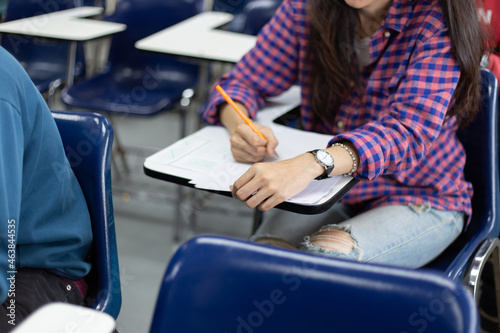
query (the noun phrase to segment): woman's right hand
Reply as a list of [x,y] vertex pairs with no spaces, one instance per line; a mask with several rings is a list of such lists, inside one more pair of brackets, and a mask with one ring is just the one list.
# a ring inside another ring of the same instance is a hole
[[[230,105],[224,104],[219,108],[221,122],[228,130],[230,134],[231,151],[235,160],[239,162],[252,163],[262,161],[266,155],[272,156],[278,143],[271,129],[258,123],[254,123],[255,127],[265,136],[267,140],[263,139],[254,132],[236,112]],[[248,114],[248,110],[240,103],[236,102],[242,111]]]

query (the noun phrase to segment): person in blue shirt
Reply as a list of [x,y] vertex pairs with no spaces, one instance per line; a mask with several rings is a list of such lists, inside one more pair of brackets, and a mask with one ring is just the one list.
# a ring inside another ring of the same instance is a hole
[[84,279],[92,265],[86,260],[93,240],[89,213],[82,191],[66,157],[61,139],[54,120],[46,103],[20,64],[4,49],[0,47],[0,304],[0,332],[6,332],[13,328],[24,318],[43,304],[56,301],[82,304],[87,285]]

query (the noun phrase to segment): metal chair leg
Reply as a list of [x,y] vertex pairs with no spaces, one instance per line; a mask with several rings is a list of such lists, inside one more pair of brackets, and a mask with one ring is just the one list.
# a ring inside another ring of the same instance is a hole
[[[470,290],[476,301],[479,307],[481,295],[480,290],[480,285],[484,269],[487,264],[491,264],[493,273],[494,293],[495,293],[494,297],[497,311],[496,318],[500,318],[500,242],[498,238],[492,238],[484,240],[473,259],[467,274],[465,276],[464,281]],[[500,332],[500,324],[497,324],[498,331]]]
[[122,166],[126,175],[130,175],[130,170],[128,166],[128,163],[126,159],[126,152],[124,148],[118,135],[118,131],[116,129],[115,122],[112,116],[110,115],[109,114],[108,118],[115,129],[114,134],[113,154],[116,156],[117,153],[120,158]]
[[263,218],[264,212],[261,211],[257,208],[254,209],[253,220],[252,233],[253,235],[261,224],[263,220]]
[[180,103],[181,119],[181,127],[180,138],[184,138],[186,136],[187,132],[187,115],[188,115],[192,99],[194,95],[194,90],[192,89],[187,89],[183,91],[182,96]]
[[48,89],[47,96],[47,103],[49,107],[50,108],[51,108],[55,105],[55,101],[54,98],[57,91],[61,85],[62,84],[62,80],[56,80],[52,82],[51,82]]
[[177,198],[175,214],[174,229],[174,236],[173,238],[175,242],[179,242],[181,239],[183,228],[183,216],[182,212],[183,194],[183,188],[180,184],[177,187],[177,192],[178,198]]
[[500,269],[499,253],[500,247],[500,243],[499,239],[495,238],[487,239],[483,242],[472,260],[469,270],[468,274],[465,276],[464,280],[477,302],[479,297],[478,288],[479,284],[484,267],[489,260],[492,263],[494,268],[495,276],[499,275]]

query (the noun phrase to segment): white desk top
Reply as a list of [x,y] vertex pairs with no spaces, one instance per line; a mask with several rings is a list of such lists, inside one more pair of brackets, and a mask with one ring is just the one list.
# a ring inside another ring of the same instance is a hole
[[83,17],[95,15],[102,13],[103,9],[100,7],[79,7],[71,9],[31,17],[23,19],[6,22],[0,24],[0,33],[9,33],[67,40],[72,41],[87,41],[120,32],[126,29],[126,25],[117,23],[94,20],[83,19]]
[[112,333],[116,327],[114,318],[103,312],[88,308],[67,303],[51,303],[41,307],[30,315],[22,322],[14,327],[13,333],[30,333],[34,332],[41,333],[68,332],[91,333]]
[[233,15],[221,12],[212,12],[210,11],[201,13],[170,27],[138,41],[135,46],[139,49],[176,55],[216,61],[235,63],[247,52],[255,45],[256,40],[255,36],[214,29],[229,22],[233,19]]

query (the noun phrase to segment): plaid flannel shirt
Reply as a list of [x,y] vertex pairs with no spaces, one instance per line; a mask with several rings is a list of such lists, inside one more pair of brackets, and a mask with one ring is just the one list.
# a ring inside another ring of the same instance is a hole
[[[360,163],[354,176],[362,180],[343,197],[345,204],[364,204],[366,209],[383,205],[428,203],[437,209],[462,211],[471,215],[472,185],[464,180],[465,151],[456,136],[456,118],[445,117],[460,75],[458,63],[452,54],[452,48],[444,17],[438,0],[394,0],[380,28],[370,39],[370,63],[361,70],[363,93],[353,92],[339,110],[334,121],[329,123],[319,121],[313,115],[310,104],[311,64],[307,54],[310,26],[306,10],[307,0],[284,0],[275,15],[259,34],[256,46],[239,61],[231,72],[223,76],[218,82],[232,98],[242,103],[248,108],[251,118],[264,105],[266,97],[278,95],[297,83],[301,88],[301,118],[305,130],[331,134],[332,138],[329,145],[341,140],[350,140],[360,153]],[[203,117],[208,123],[219,124],[217,106],[224,101],[216,91],[212,91]]]

